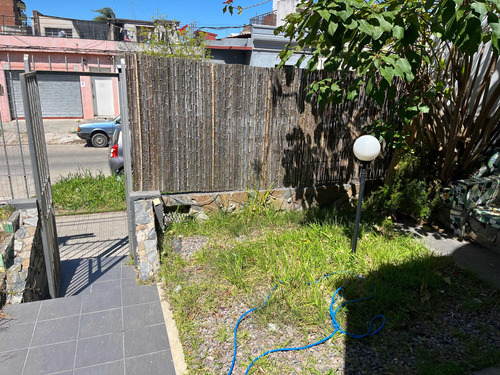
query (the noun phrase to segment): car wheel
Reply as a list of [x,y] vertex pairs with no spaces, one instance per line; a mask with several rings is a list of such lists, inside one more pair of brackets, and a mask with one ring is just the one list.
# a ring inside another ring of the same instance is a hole
[[93,135],[91,141],[93,146],[97,148],[102,148],[107,146],[108,144],[108,138],[105,134],[99,133],[97,133]]

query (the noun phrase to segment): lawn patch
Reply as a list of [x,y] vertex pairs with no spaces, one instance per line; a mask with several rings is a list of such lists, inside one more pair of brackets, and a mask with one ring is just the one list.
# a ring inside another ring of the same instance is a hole
[[[337,319],[344,330],[356,334],[366,333],[371,318],[382,313],[386,318],[386,326],[376,335],[363,339],[354,339],[338,334],[324,344],[303,351],[273,354],[257,362],[250,373],[282,374],[291,373],[370,373],[425,374],[428,368],[440,368],[443,374],[458,367],[467,372],[497,364],[498,358],[491,355],[491,349],[500,350],[498,310],[500,306],[500,299],[496,291],[467,272],[460,271],[449,257],[436,257],[422,244],[407,236],[386,237],[375,233],[365,223],[355,259],[350,253],[351,223],[336,211],[280,212],[265,210],[258,213],[247,210],[233,215],[219,213],[204,223],[191,222],[174,225],[165,237],[164,269],[163,274],[170,302],[174,310],[191,373],[227,374],[232,359],[234,326],[242,313],[263,303],[273,286],[278,285],[265,306],[250,314],[242,321],[238,333],[237,373],[241,373],[255,357],[270,349],[308,345],[333,333],[330,315],[328,311],[333,292],[340,286],[345,286],[342,301],[368,296],[371,292],[370,283],[376,289],[372,300],[347,305],[338,312]],[[186,238],[195,236],[207,238],[198,249],[186,248]],[[321,277],[329,273],[333,275],[314,284]],[[479,349],[469,351],[470,344]],[[356,274],[367,278],[365,283]]]
[[123,178],[112,176],[105,177],[102,172],[98,172],[94,175],[89,171],[83,171],[63,177],[59,181],[52,185],[52,190],[55,209],[58,214],[92,213],[118,211],[122,211],[126,210],[125,186]]

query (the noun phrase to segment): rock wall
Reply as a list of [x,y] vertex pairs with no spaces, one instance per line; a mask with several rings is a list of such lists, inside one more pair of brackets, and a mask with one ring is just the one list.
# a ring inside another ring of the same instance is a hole
[[[268,191],[259,191],[258,196],[256,192],[247,192],[241,191],[229,192],[207,193],[178,194],[164,195],[163,200],[167,209],[182,206],[187,207],[191,215],[199,219],[205,219],[207,214],[222,209],[229,211],[234,211],[240,209],[245,205],[252,204],[256,202],[265,200],[268,204],[272,204],[277,210],[287,210],[308,209],[314,207],[323,207],[331,205],[340,206],[350,202],[356,197],[359,186],[354,184],[345,184],[343,185],[337,185],[319,186],[308,188],[295,188],[275,189]],[[367,182],[367,189],[368,191],[376,184],[373,182]]]
[[13,304],[32,301],[42,299],[48,297],[48,287],[41,235],[41,225],[38,219],[38,213],[37,209],[20,210],[12,216],[17,215],[15,223],[11,221],[12,229],[16,231],[5,240],[0,249],[3,267],[0,268],[0,287],[4,298],[2,302]]
[[144,200],[139,200],[134,202],[135,220],[136,231],[137,256],[139,276],[142,280],[146,280],[154,276],[160,265],[159,260],[158,242],[155,221],[155,215],[154,211],[153,200],[146,199]]

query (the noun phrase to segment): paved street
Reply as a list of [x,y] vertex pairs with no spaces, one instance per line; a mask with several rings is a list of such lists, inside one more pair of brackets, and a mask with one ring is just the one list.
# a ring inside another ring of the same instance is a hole
[[[108,164],[108,148],[104,148],[100,149],[88,146],[84,143],[74,143],[72,144],[48,144],[47,149],[50,167],[51,181],[54,183],[63,176],[80,171],[88,170],[94,173],[101,171],[106,175],[110,175]],[[25,169],[23,169],[20,149],[19,145],[12,145],[6,146],[5,150],[1,149],[2,152],[0,166],[0,201],[11,194],[10,188],[9,179],[3,176],[7,170],[7,166],[6,161],[8,156],[8,161],[11,174],[12,186],[16,198],[26,198],[26,185],[28,185],[29,192],[31,196],[35,194],[32,175],[28,144],[22,145]],[[5,151],[7,151],[7,157],[5,155]]]

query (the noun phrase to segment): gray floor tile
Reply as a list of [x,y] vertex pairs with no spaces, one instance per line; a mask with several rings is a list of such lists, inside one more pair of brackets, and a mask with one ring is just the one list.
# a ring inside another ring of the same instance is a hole
[[101,256],[93,259],[95,259],[94,265],[95,264],[97,264],[104,270],[112,268],[122,267],[124,263],[124,261],[128,258],[125,256]]
[[117,279],[121,279],[121,268],[123,267],[113,267],[115,268],[105,269],[99,269],[95,271],[92,272],[89,277],[90,277],[91,282],[102,281],[112,280]]
[[93,282],[92,285],[91,293],[98,293],[113,289],[114,289],[116,293],[120,293],[121,284],[121,280],[119,279],[113,279],[115,280],[99,281]]
[[101,256],[93,258],[92,257],[91,266],[91,272],[105,271],[110,270],[116,268],[121,268],[122,266],[122,257],[110,256]]
[[24,375],[45,374],[65,371],[73,369],[74,361],[75,357],[76,341],[69,342],[37,347],[35,348],[30,348],[26,362],[24,373]]
[[136,278],[123,278],[122,281],[122,288],[134,288],[138,286],[139,286]]
[[125,358],[147,354],[169,349],[169,344],[166,329],[164,324],[162,324],[124,332],[125,342]]
[[160,324],[164,324],[163,312],[161,307],[161,303],[158,301],[153,303],[143,304],[139,305],[127,306],[123,308],[124,330],[131,330],[141,328],[152,325]]
[[[95,366],[78,369],[75,370],[74,375],[124,375],[124,361],[119,361],[117,362],[113,362]],[[145,375],[146,373],[142,373]]]
[[46,300],[42,301],[42,303],[38,320],[43,320],[59,318],[66,317],[74,315],[79,315],[81,307],[82,299],[82,294],[77,296],[73,296],[61,298]]
[[3,352],[28,348],[33,334],[35,323],[18,324],[14,324],[10,322],[5,320],[0,320],[0,352]]
[[37,302],[32,302],[14,305],[9,305],[4,307],[2,311],[6,314],[6,319],[11,319],[13,323],[18,324],[28,323],[35,322],[37,319],[38,313],[40,309],[41,301],[35,301]]
[[88,338],[78,340],[78,346],[76,358],[76,368],[85,367],[116,361],[123,359],[123,333],[115,333],[111,334]]
[[120,293],[115,290],[111,289],[112,290],[107,290],[97,293],[93,293],[83,296],[83,302],[82,313],[87,313],[108,310],[116,308],[121,307],[121,297]]
[[123,279],[130,278],[136,279],[137,277],[137,271],[131,266],[125,266],[123,267],[122,268],[122,277]]
[[137,285],[132,287],[124,287],[123,279],[122,286],[123,306],[129,306],[131,305],[148,303],[158,301],[159,297],[157,288],[156,284],[149,286],[141,286]]
[[174,375],[176,374],[170,350],[160,352],[137,357],[129,358],[126,359],[126,374],[129,375],[157,374],[168,375]]
[[112,310],[104,311],[95,313],[85,314],[81,316],[79,337],[82,338],[97,336],[110,333],[120,332],[123,330],[122,319],[122,310],[119,308]]
[[89,293],[91,288],[91,284],[89,279],[85,275],[75,274],[63,274],[61,282],[60,291],[61,296],[67,297],[69,296]]
[[0,354],[0,368],[3,374],[21,374],[24,364],[28,350],[27,348],[22,350],[13,351]]
[[52,320],[40,321],[36,325],[32,341],[30,346],[36,346],[45,345],[74,340],[77,338],[79,320],[79,316],[71,316],[73,317],[61,318]]
[[78,271],[87,270],[89,269],[90,262],[91,262],[90,258],[84,258],[82,259],[77,259],[65,260],[61,261],[61,269],[62,273],[67,273],[74,274],[78,272]]

